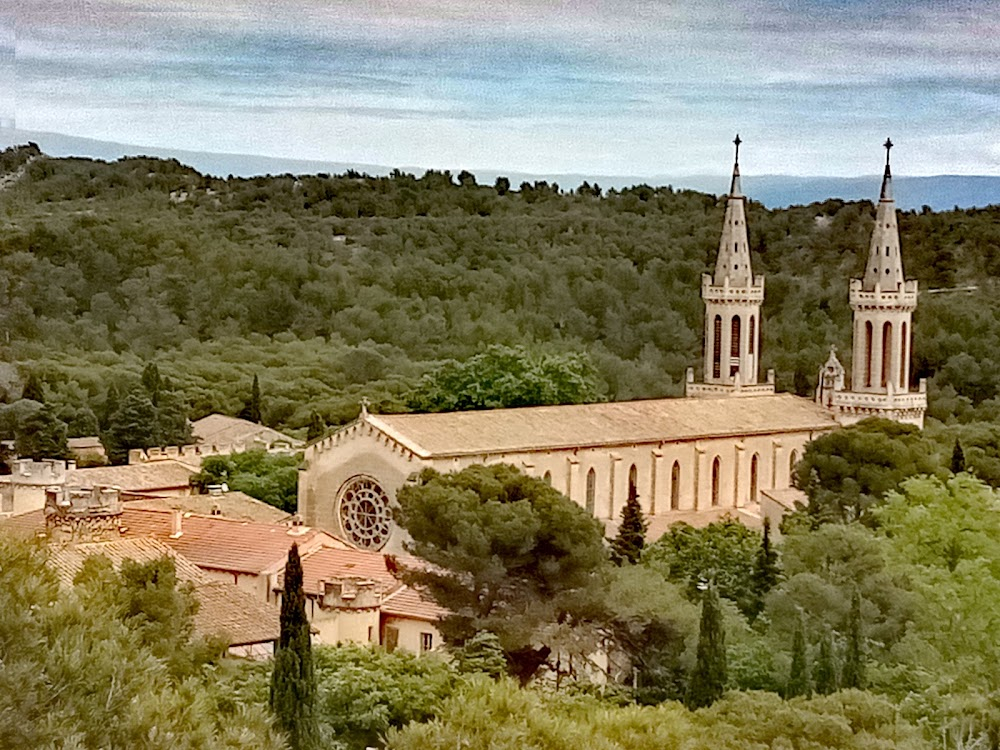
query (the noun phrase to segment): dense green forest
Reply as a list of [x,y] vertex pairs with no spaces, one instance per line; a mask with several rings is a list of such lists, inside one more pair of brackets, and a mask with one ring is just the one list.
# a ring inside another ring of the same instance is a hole
[[[717,196],[645,186],[607,192],[586,184],[574,189],[540,183],[479,185],[469,172],[372,177],[356,174],[219,179],[170,161],[134,157],[116,162],[48,158],[29,146],[0,153],[4,184],[0,197],[0,345],[9,368],[0,375],[6,401],[16,400],[29,373],[37,375],[47,400],[77,434],[103,413],[110,384],[125,393],[152,361],[195,418],[216,410],[236,415],[247,400],[253,375],[260,377],[265,423],[304,432],[315,410],[330,425],[351,419],[363,394],[382,410],[406,408],[407,395],[429,369],[448,359],[465,360],[491,344],[520,345],[543,355],[583,354],[598,374],[600,398],[619,399],[679,394],[685,368],[700,361],[702,319],[699,276],[713,265],[724,208]],[[930,377],[932,416],[969,420],[973,408],[1000,393],[1000,284],[1000,207],[899,213],[906,272],[921,282],[923,293],[915,321],[914,378]],[[751,202],[748,218],[756,272],[767,276],[762,366],[777,369],[779,387],[807,395],[830,344],[849,347],[848,278],[861,272],[874,214],[872,203],[832,201],[775,211]],[[975,291],[944,291],[958,286],[976,286]]]

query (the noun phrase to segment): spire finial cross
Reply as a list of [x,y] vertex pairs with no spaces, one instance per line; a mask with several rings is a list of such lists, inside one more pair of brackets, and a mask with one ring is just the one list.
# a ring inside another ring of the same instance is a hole
[[739,134],[737,134],[733,142],[735,144],[736,150],[735,159],[735,163],[738,164],[739,154],[739,148],[742,141],[740,138]]
[[889,164],[889,157],[890,151],[894,144],[891,141],[888,137],[883,145],[886,150],[886,166],[890,165]]

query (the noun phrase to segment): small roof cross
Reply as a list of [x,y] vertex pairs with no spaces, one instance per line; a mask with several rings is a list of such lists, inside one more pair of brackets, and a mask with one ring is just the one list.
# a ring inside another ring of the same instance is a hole
[[883,145],[886,150],[886,166],[890,165],[889,164],[889,157],[890,151],[894,144],[891,141],[888,137]]
[[738,133],[733,142],[736,148],[735,161],[738,165],[739,153],[739,148],[742,141]]

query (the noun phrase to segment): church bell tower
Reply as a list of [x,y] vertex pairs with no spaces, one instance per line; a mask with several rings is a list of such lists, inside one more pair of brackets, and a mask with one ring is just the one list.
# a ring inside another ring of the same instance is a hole
[[702,278],[702,297],[705,304],[705,321],[703,363],[703,382],[695,383],[693,368],[687,370],[686,396],[707,397],[741,395],[760,395],[774,392],[773,373],[768,372],[768,383],[758,384],[760,344],[760,308],[764,298],[764,280],[762,276],[755,277],[752,271],[746,222],[746,200],[742,193],[739,166],[739,148],[742,141],[737,134],[734,142],[736,149],[731,185],[727,198],[724,222],[714,274],[704,274]]
[[892,142],[888,138],[885,143],[886,161],[880,196],[863,279],[851,279],[849,300],[853,313],[853,334],[851,388],[825,395],[841,424],[851,424],[867,417],[877,416],[922,427],[927,403],[925,381],[921,381],[918,392],[910,392],[910,374],[912,327],[912,314],[917,305],[918,282],[904,278],[889,158]]

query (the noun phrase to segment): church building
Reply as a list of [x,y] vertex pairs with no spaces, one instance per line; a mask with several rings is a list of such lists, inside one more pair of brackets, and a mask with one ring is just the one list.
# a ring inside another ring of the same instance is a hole
[[761,309],[764,299],[764,278],[753,274],[738,161],[740,140],[737,135],[735,161],[715,271],[702,277],[705,322],[703,381],[698,382],[689,368],[684,398],[443,413],[375,415],[363,407],[358,419],[307,447],[299,484],[299,510],[306,524],[341,534],[346,541],[362,549],[401,551],[404,536],[391,519],[396,491],[426,467],[449,473],[476,464],[508,463],[545,481],[610,526],[616,522],[629,495],[635,493],[650,522],[651,539],[679,520],[702,526],[727,513],[759,522],[761,498],[788,492],[794,466],[811,439],[845,424],[876,415],[922,425],[927,394],[909,392],[911,315],[916,304],[917,284],[904,279],[888,161],[865,276],[851,283],[850,303],[854,312],[854,351],[851,390],[834,352],[821,372],[815,401],[776,391],[773,371],[759,382]]

